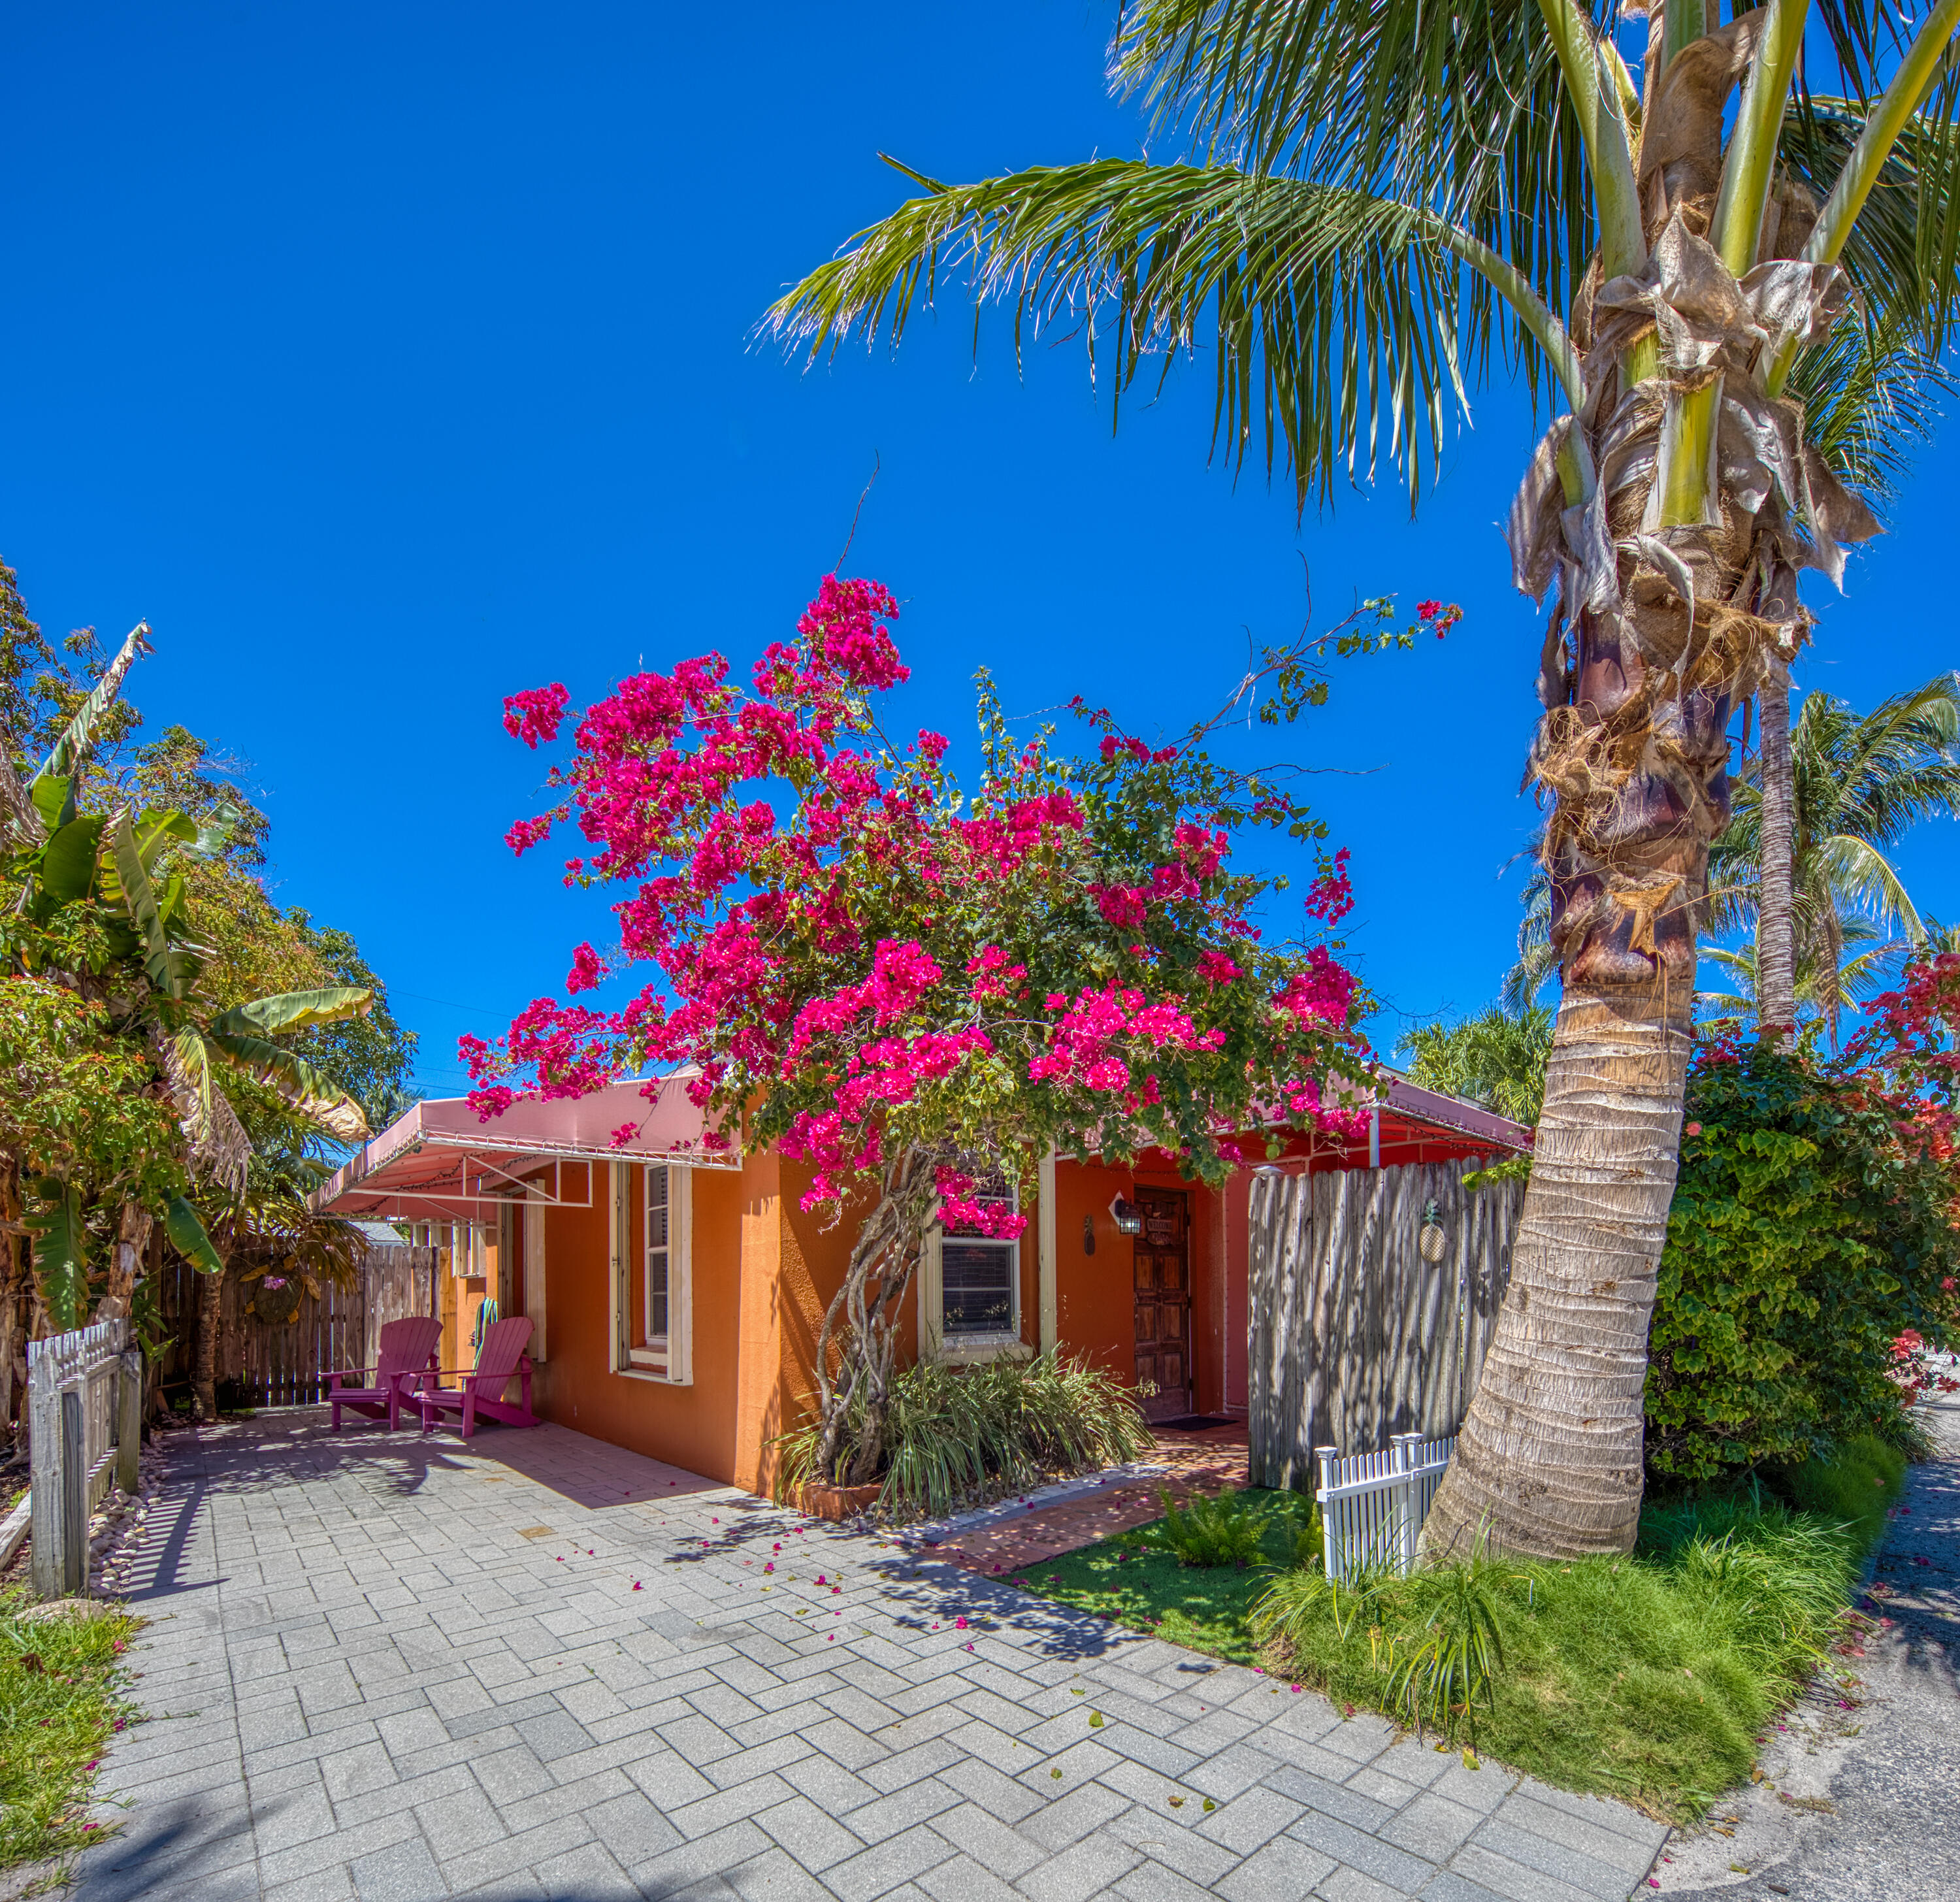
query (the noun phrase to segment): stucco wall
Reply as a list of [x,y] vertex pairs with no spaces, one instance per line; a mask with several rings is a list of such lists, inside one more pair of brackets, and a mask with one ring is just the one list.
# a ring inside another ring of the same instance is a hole
[[[850,1216],[832,1228],[799,1205],[810,1177],[807,1168],[765,1155],[750,1159],[740,1172],[700,1170],[692,1172],[692,1383],[681,1386],[614,1369],[611,1350],[607,1166],[595,1165],[590,1208],[552,1209],[545,1217],[549,1358],[539,1371],[539,1411],[547,1418],[714,1478],[766,1493],[778,1464],[772,1441],[802,1418],[814,1388],[814,1352],[825,1310],[844,1278],[856,1223]],[[1022,1337],[1032,1345],[1039,1328],[1036,1227],[1032,1221],[1020,1252]],[[629,1261],[638,1261],[644,1232],[644,1172],[629,1167]],[[902,1365],[916,1356],[918,1303],[909,1294],[901,1312],[899,1357]],[[522,1312],[527,1266],[520,1249],[514,1312]],[[568,1191],[584,1199],[575,1173],[568,1170]]]

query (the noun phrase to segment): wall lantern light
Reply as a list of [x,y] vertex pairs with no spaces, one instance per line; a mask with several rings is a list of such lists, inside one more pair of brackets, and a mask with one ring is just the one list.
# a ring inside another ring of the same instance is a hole
[[1140,1234],[1144,1228],[1141,1210],[1119,1193],[1109,1204],[1109,1213],[1118,1232],[1133,1236]]

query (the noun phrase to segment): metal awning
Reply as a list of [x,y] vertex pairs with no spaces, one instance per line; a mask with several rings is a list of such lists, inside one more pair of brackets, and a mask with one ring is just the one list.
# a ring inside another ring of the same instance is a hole
[[1449,1094],[1420,1086],[1393,1072],[1386,1072],[1379,1106],[1383,1111],[1398,1112],[1406,1118],[1458,1131],[1520,1153],[1528,1152],[1533,1144],[1534,1131],[1497,1113]]
[[[493,1221],[511,1203],[528,1201],[548,1207],[587,1208],[597,1204],[591,1164],[606,1162],[679,1163],[695,1168],[739,1167],[737,1158],[705,1147],[706,1117],[686,1096],[689,1071],[666,1077],[651,1103],[640,1080],[622,1081],[578,1099],[520,1102],[485,1121],[464,1097],[422,1101],[366,1145],[309,1199],[311,1207],[356,1219],[447,1223]],[[630,1126],[633,1133],[616,1143],[614,1135]]]

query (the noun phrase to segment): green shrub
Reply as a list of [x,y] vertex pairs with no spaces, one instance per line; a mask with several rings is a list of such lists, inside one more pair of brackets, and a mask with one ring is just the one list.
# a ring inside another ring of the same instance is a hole
[[[1027,1490],[1052,1478],[1095,1471],[1138,1458],[1155,1443],[1129,1390],[1083,1358],[1064,1359],[1052,1350],[1027,1361],[998,1361],[964,1369],[924,1362],[901,1372],[894,1381],[886,1418],[880,1509],[892,1517],[942,1516],[959,1506]],[[818,1430],[813,1420],[781,1437],[780,1493],[790,1497],[813,1471]],[[856,1427],[846,1422],[847,1442]]]
[[1705,1486],[1769,1464],[1793,1467],[1864,1435],[1913,1443],[1892,1369],[1893,1339],[1908,1325],[1938,1334],[1942,1279],[1956,1272],[1960,1241],[1949,1223],[1954,1184],[1950,1163],[1900,1143],[1895,1117],[1863,1076],[1751,1046],[1729,1060],[1701,1062],[1690,1079],[1680,1171],[1657,1289],[1646,1394],[1647,1462],[1657,1486]]
[[1901,1452],[1874,1435],[1861,1435],[1840,1446],[1830,1461],[1814,1456],[1778,1477],[1780,1488],[1798,1509],[1848,1525],[1853,1531],[1860,1560],[1880,1541],[1885,1530],[1887,1509],[1903,1489],[1906,1461]]
[[1172,1553],[1182,1564],[1192,1566],[1246,1566],[1263,1561],[1269,1514],[1252,1506],[1236,1490],[1228,1487],[1214,1497],[1195,1496],[1187,1507],[1179,1509],[1167,1489],[1159,1489],[1166,1516],[1147,1535],[1150,1542]]

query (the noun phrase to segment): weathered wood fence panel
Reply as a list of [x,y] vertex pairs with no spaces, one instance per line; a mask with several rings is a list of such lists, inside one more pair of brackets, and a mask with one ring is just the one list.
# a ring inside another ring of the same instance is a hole
[[[1411,1433],[1434,1441],[1454,1434],[1473,1398],[1506,1283],[1525,1184],[1506,1181],[1468,1191],[1460,1179],[1479,1163],[1463,1161],[1253,1178],[1249,1207],[1249,1452],[1252,1483],[1276,1487],[1307,1486],[1316,1478],[1316,1447],[1372,1450]],[[1433,1208],[1443,1242],[1439,1260],[1424,1259],[1419,1242],[1425,1214]]]
[[120,1407],[121,1382],[141,1379],[133,1355],[126,1359],[128,1322],[117,1318],[28,1344],[29,1405],[30,1412],[31,1579],[35,1591],[45,1597],[81,1592],[87,1585],[88,1521],[114,1480],[117,1439],[135,1428],[135,1410]]
[[[246,1310],[256,1287],[229,1274],[223,1279],[215,1378],[218,1383],[236,1382],[246,1405],[266,1407],[317,1404],[326,1395],[326,1374],[336,1369],[374,1365],[380,1325],[404,1315],[437,1312],[436,1250],[402,1245],[374,1247],[368,1252],[359,1282],[349,1290],[323,1283],[319,1298],[304,1295],[289,1322],[269,1322]],[[190,1381],[196,1318],[205,1279],[181,1261],[172,1261],[162,1271],[158,1293],[165,1322],[176,1338],[158,1371],[166,1390],[180,1390]]]

